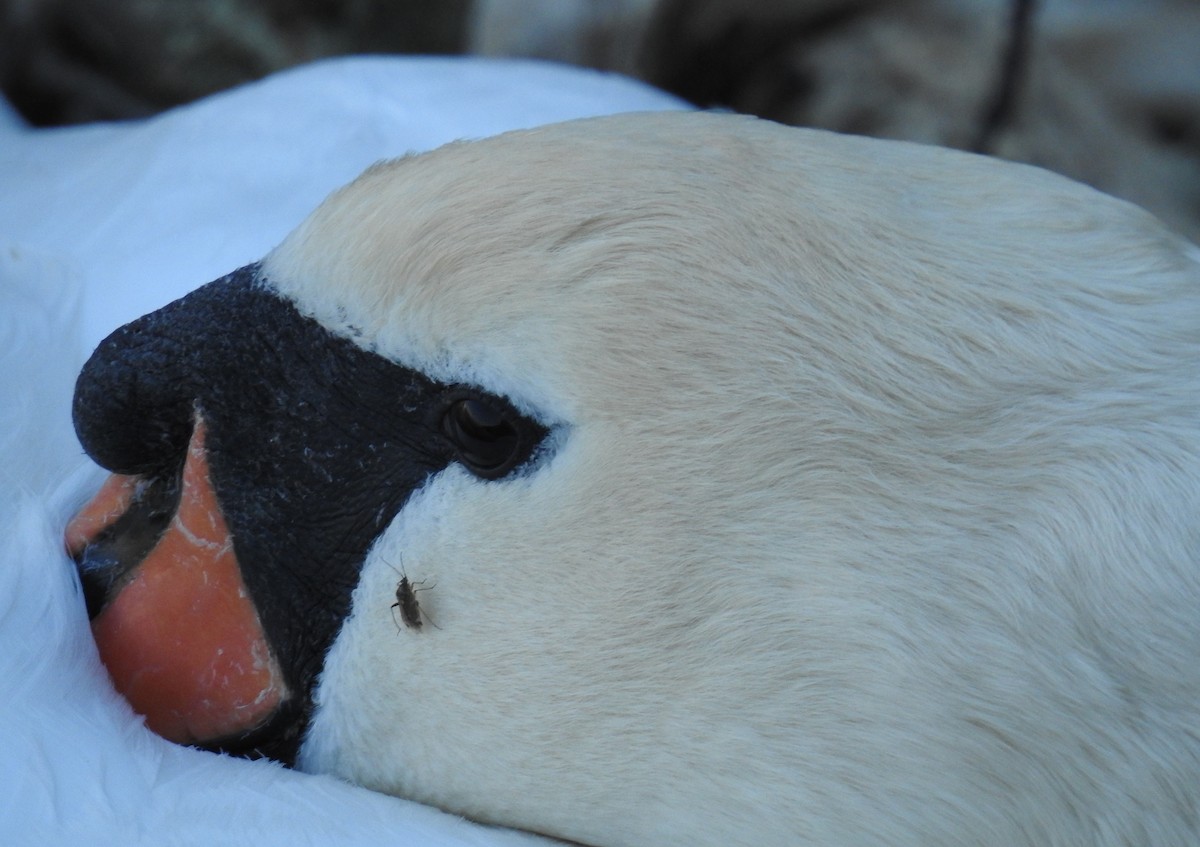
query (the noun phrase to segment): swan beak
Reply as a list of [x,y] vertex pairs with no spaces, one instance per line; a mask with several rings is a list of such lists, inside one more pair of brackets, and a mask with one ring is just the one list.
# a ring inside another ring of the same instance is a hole
[[[66,550],[78,564],[100,657],[117,689],[156,733],[176,743],[211,745],[214,740],[243,737],[269,722],[290,694],[243,579],[230,536],[209,475],[203,419],[197,418],[179,479],[166,482],[115,473],[65,528]],[[178,504],[171,514],[170,496],[152,492],[154,486],[178,489]],[[144,544],[127,540],[144,536]]]

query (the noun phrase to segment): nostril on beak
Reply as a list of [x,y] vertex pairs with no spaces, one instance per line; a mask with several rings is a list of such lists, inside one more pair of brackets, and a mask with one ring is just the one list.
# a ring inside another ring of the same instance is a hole
[[254,264],[120,328],[102,341],[82,368],[76,383],[72,411],[77,438],[90,457],[115,475],[67,527],[65,541],[78,570],[91,617],[95,618],[132,578],[133,571],[157,545],[178,509],[182,474],[195,427],[199,398],[235,361],[241,349],[223,342],[237,322],[258,270]]
[[[124,583],[125,579],[157,544],[169,525],[178,508],[181,487],[179,474],[150,478],[125,477],[116,486],[106,486],[67,529],[67,547],[75,561],[83,590],[89,618],[94,619]],[[115,519],[93,528],[87,526],[89,513],[117,514]]]
[[111,594],[114,586],[125,571],[120,566],[120,560],[108,555],[100,546],[88,546],[76,559],[76,565],[85,600],[87,613],[89,620],[95,619],[100,613]]

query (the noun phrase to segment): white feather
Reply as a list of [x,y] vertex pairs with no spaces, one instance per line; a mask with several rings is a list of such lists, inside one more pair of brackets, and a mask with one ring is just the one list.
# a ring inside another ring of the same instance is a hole
[[[347,622],[328,658],[303,765],[466,814],[608,847],[644,845],[1176,845],[1196,841],[1200,751],[1200,578],[1200,273],[1186,245],[1141,210],[1040,170],[933,148],[796,130],[729,115],[670,114],[609,117],[502,136],[376,167],[326,202],[269,257],[264,270],[276,286],[328,326],[410,366],[503,393],[556,428],[555,451],[524,477],[484,484],[455,466],[431,480],[395,519],[369,558]],[[398,568],[436,587],[419,597],[441,629],[398,634],[390,613]]]
[[[7,728],[0,750],[0,842],[6,845],[145,844],[354,844],[533,845],[544,840],[467,823],[433,810],[319,777],[175,747],[152,735],[113,691],[95,656],[80,595],[60,541],[64,521],[98,480],[70,431],[69,403],[74,377],[88,351],[115,327],[265,253],[328,191],[379,158],[541,122],[628,109],[677,108],[676,101],[626,79],[542,64],[423,59],[362,58],[326,62],[279,75],[143,122],[34,131],[15,120],[0,120],[0,423],[0,675],[0,724]],[[76,467],[75,475],[56,493],[56,483]]]

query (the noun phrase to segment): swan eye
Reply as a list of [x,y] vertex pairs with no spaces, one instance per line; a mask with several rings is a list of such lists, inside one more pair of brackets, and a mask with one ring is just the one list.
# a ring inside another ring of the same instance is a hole
[[442,432],[454,447],[458,460],[476,475],[486,479],[494,479],[502,476],[518,464],[530,452],[517,430],[522,418],[508,409],[499,406],[490,399],[474,396],[454,400],[447,406],[441,421]]

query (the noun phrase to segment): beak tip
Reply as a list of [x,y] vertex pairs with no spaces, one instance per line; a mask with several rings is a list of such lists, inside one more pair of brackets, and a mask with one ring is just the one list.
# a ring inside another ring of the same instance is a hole
[[[86,594],[101,589],[101,596],[88,599],[93,635],[114,684],[155,733],[175,742],[189,744],[242,735],[269,721],[290,696],[283,673],[273,654],[242,576],[208,471],[203,421],[197,421],[183,468],[178,507],[143,559],[127,562],[89,562],[89,553],[103,557],[103,545],[93,546],[110,527],[115,533],[127,523],[116,523],[140,497],[145,482],[142,477],[113,475],[64,530],[64,544],[78,563]],[[128,552],[118,542],[112,550]]]

